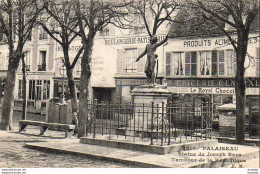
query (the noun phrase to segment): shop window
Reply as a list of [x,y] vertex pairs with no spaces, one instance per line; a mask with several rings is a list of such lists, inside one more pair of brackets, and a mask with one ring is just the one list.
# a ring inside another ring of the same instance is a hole
[[196,76],[197,74],[197,54],[194,50],[194,52],[185,52],[185,76]]
[[236,55],[234,50],[226,50],[225,54],[226,60],[226,76],[231,76],[231,77],[235,76],[236,68]]
[[43,100],[49,99],[50,97],[50,81],[48,80],[44,80],[43,87]]
[[225,67],[224,54],[224,50],[220,50],[220,51],[213,50],[212,53],[212,76],[221,76],[225,75],[225,70],[224,65]]
[[47,56],[46,51],[40,51],[40,56],[38,66],[38,71],[46,71],[46,54]]
[[198,53],[199,59],[199,63],[200,61],[199,65],[200,67],[199,72],[200,74],[198,75],[203,76],[210,76],[211,74],[211,51],[202,51],[204,52],[200,52]]
[[23,97],[23,91],[22,93],[23,89],[22,80],[19,80],[18,83],[18,99],[22,99]]
[[29,99],[32,100],[43,100],[41,99],[45,100],[50,98],[50,81],[48,80],[29,80]]
[[29,80],[29,99],[31,100],[35,100],[35,80]]
[[135,48],[133,49],[125,49],[125,73],[136,73],[137,71],[137,61],[136,63],[137,55],[137,49]]

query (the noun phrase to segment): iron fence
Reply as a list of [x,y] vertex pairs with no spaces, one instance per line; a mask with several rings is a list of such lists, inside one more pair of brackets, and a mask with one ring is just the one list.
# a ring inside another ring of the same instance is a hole
[[158,143],[161,145],[167,144],[169,145],[175,142],[181,143],[187,140],[197,141],[203,139],[212,139],[212,133],[213,104],[208,102],[190,105],[185,104],[161,103],[156,103],[152,102],[147,104],[121,103],[102,102],[98,104],[95,99],[94,102],[88,103],[87,108],[88,112],[87,116],[86,131],[86,135],[95,138],[97,135],[102,136],[108,135],[110,140],[112,136],[117,138],[121,137],[122,138],[132,137],[134,142],[137,137],[142,140],[147,140],[148,138],[151,144]]

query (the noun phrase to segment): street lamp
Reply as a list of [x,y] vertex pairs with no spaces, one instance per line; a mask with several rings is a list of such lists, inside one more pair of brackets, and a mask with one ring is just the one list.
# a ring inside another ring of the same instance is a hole
[[62,75],[62,88],[61,103],[64,104],[65,102],[64,87],[64,79],[65,73],[64,72],[65,68],[63,67],[65,67],[64,60],[65,59],[61,58],[62,62],[63,63],[62,68],[59,69],[60,75]]

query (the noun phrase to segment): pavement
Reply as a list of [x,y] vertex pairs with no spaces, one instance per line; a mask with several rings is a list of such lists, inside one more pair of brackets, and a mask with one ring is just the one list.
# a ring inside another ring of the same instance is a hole
[[225,167],[232,168],[259,168],[259,146],[251,146],[239,145],[224,143],[219,143],[215,147],[178,152],[170,153],[172,154],[161,155],[138,151],[118,148],[95,145],[83,144],[75,137],[68,138],[66,139],[59,135],[59,138],[53,139],[50,135],[46,135],[42,142],[30,142],[25,144],[25,147],[42,151],[66,153],[91,158],[113,162],[121,163],[140,167],[145,168],[221,168]]
[[5,135],[6,137],[11,136],[13,137],[12,141],[17,141],[26,135],[27,141],[24,147],[31,149],[55,154],[59,153],[64,154],[68,154],[82,157],[87,159],[91,158],[104,161],[120,163],[131,166],[135,166],[145,168],[222,168],[226,167],[231,168],[259,168],[259,146],[254,146],[238,145],[227,143],[218,143],[217,146],[209,148],[198,148],[200,149],[170,153],[172,154],[161,155],[138,151],[118,148],[95,145],[83,144],[74,135],[70,138],[64,138],[64,132],[52,131],[47,131],[43,136],[39,136],[39,130],[29,126],[27,127],[26,132],[18,133],[17,129],[12,132],[0,131],[0,136]]

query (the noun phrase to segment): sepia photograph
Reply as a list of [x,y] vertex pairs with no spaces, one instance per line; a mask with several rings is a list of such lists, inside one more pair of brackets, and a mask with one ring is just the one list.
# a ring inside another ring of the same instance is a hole
[[[156,173],[161,172],[194,173],[228,173],[259,174],[260,118],[259,108],[260,104],[260,17],[259,0],[0,0],[0,174],[10,174],[111,172],[139,172]],[[170,170],[153,170],[160,168],[170,168]]]

